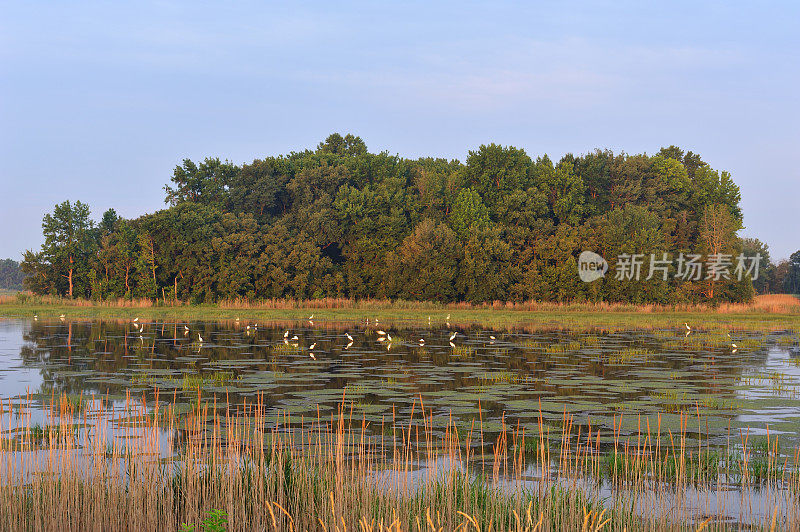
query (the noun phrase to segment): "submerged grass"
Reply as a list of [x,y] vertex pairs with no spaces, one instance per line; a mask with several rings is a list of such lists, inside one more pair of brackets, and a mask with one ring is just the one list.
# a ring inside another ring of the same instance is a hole
[[[562,421],[561,445],[550,444],[550,428],[540,420],[538,433],[526,434],[523,429],[505,424],[490,443],[480,414],[469,430],[457,429],[452,420],[442,421],[420,401],[414,401],[404,417],[394,415],[377,426],[353,416],[352,406],[344,403],[328,418],[293,421],[289,415],[268,416],[268,397],[257,395],[235,410],[217,411],[215,400],[198,400],[193,410],[179,415],[169,404],[136,402],[129,394],[124,406],[111,407],[93,399],[78,413],[71,401],[57,400],[47,408],[48,427],[30,426],[30,405],[0,402],[0,427],[13,437],[0,440],[0,529],[9,530],[419,530],[722,530],[746,527],[796,529],[800,527],[798,453],[783,456],[775,437],[753,443],[745,433],[737,450],[725,453],[686,438],[693,417],[681,412],[681,431],[675,433],[641,424],[635,436],[622,434],[622,417],[615,417],[611,434],[576,424],[566,412]],[[707,489],[722,495],[725,489],[772,494],[762,515],[743,504],[733,523],[708,505]]]

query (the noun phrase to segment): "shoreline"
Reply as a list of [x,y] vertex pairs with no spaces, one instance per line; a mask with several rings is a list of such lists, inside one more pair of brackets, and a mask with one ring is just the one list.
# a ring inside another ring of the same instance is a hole
[[234,308],[220,305],[192,305],[139,307],[102,304],[78,304],[16,303],[0,303],[0,319],[32,319],[35,314],[41,319],[57,318],[63,315],[70,319],[121,319],[176,320],[231,321],[238,318],[243,322],[307,322],[311,315],[316,324],[336,322],[362,322],[378,320],[382,324],[447,326],[478,326],[496,328],[565,328],[572,329],[615,328],[683,328],[685,322],[698,329],[722,328],[775,330],[785,328],[800,328],[800,310],[789,312],[773,312],[757,309],[734,312],[715,311],[711,309],[686,310],[682,309],[636,310],[589,309],[585,306],[580,306],[532,310],[495,309],[490,307],[465,309],[442,307],[419,308],[383,307],[369,304],[347,308],[320,308],[311,302],[292,308],[259,308],[255,306]]

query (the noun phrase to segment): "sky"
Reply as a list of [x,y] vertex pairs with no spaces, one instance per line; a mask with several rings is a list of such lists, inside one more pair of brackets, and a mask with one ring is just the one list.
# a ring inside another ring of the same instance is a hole
[[361,136],[370,149],[413,158],[430,155],[464,160],[470,150],[492,142],[524,148],[530,156],[580,154],[600,147],[630,153],[652,153],[673,144],[700,154],[713,168],[729,171],[741,189],[745,228],[742,234],[766,241],[775,260],[800,249],[800,99],[797,95],[800,84],[800,3],[790,2],[624,2],[286,2],[0,2],[0,258],[20,259],[23,250],[40,248],[42,216],[66,199],[88,203],[96,220],[110,207],[127,218],[164,208],[164,185],[183,158],[219,157],[241,164],[257,158],[313,148],[333,131]]

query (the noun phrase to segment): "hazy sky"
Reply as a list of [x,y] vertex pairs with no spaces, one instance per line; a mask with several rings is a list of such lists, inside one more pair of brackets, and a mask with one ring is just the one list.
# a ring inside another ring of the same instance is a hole
[[638,154],[672,144],[697,152],[714,167],[730,171],[742,190],[746,234],[768,242],[776,259],[800,249],[800,31],[800,6],[793,2],[540,2],[535,5],[495,2],[343,3],[194,2],[0,2],[0,257],[20,258],[21,251],[41,245],[41,217],[64,199],[88,202],[96,219],[110,206],[128,218],[163,208],[163,186],[181,159],[217,156],[236,162],[313,147],[333,131],[361,135],[371,151],[387,151],[410,157],[433,155],[460,159],[483,143],[494,142],[522,147],[532,156],[584,152],[598,147]]

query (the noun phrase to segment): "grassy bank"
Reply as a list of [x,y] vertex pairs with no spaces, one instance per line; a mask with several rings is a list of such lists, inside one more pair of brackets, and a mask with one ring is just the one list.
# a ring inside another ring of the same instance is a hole
[[698,305],[663,306],[597,303],[499,303],[480,305],[395,301],[356,301],[344,299],[333,299],[302,301],[273,301],[254,303],[243,301],[230,301],[212,305],[156,304],[148,300],[96,302],[20,294],[0,298],[0,317],[39,318],[56,318],[62,315],[68,318],[129,319],[136,317],[157,320],[197,320],[220,321],[237,319],[266,323],[291,321],[306,322],[312,314],[315,322],[328,321],[364,322],[378,320],[381,324],[422,325],[484,326],[498,329],[559,327],[579,329],[598,328],[610,329],[631,327],[656,328],[682,327],[685,321],[697,328],[738,328],[758,330],[793,328],[800,326],[800,301],[793,296],[760,296],[751,304],[730,304],[713,307]]

